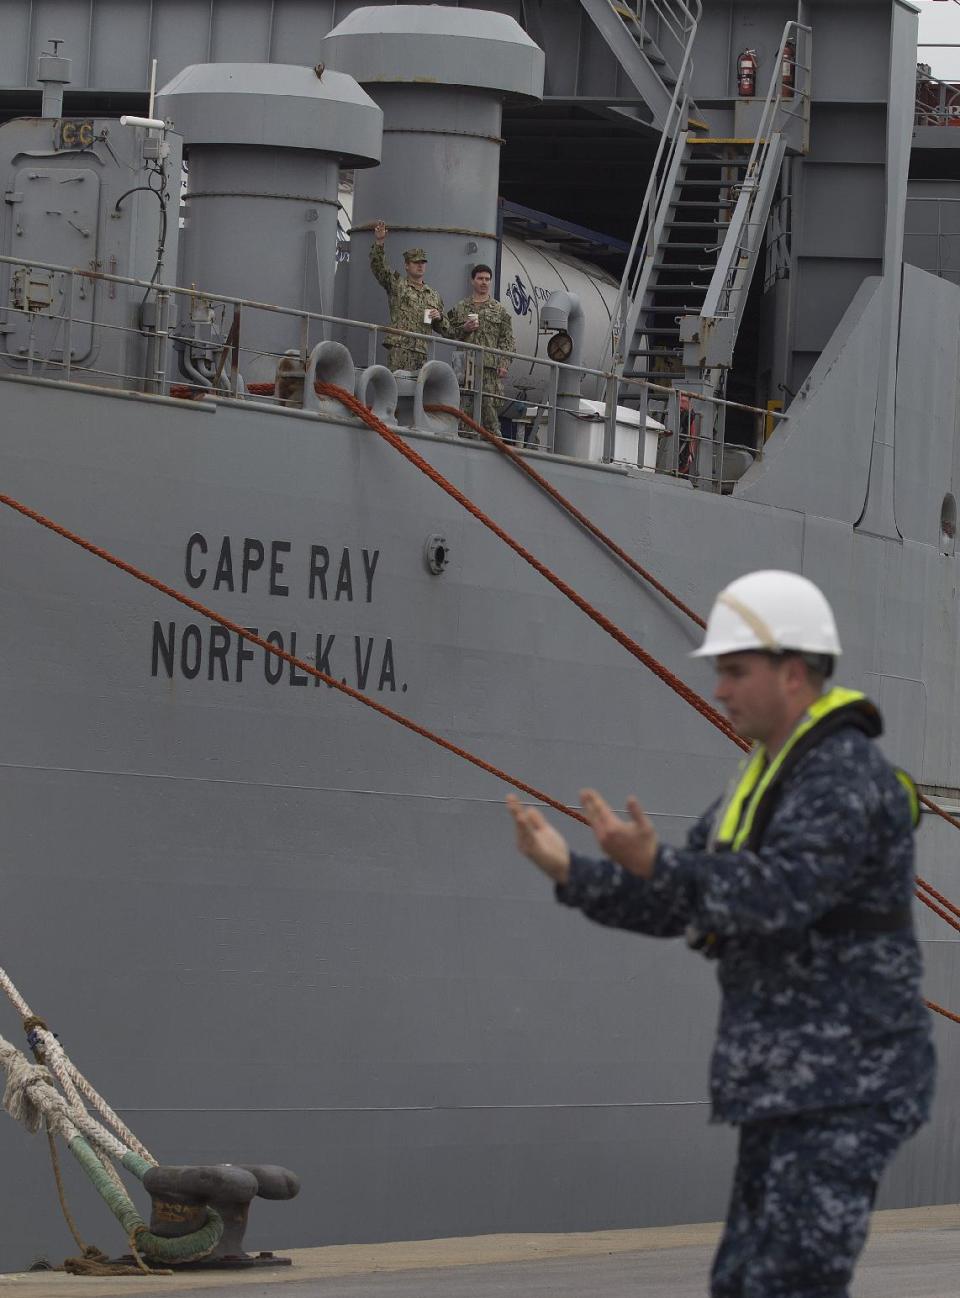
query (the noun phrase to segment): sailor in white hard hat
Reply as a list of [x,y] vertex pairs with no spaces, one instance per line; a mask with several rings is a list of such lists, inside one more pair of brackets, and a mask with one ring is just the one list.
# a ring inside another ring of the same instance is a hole
[[805,577],[789,572],[763,570],[738,579],[719,593],[709,616],[704,643],[690,656],[712,658],[716,661],[717,679],[714,695],[741,737],[763,744],[766,757],[772,761],[807,709],[822,697],[824,684],[834,672],[835,660],[842,652],[832,609],[820,590]]
[[762,570],[735,580],[717,596],[698,655],[716,660],[716,695],[737,731],[754,744],[729,787],[690,830],[684,849],[663,844],[635,798],[624,820],[592,789],[581,793],[582,806],[605,856],[598,860],[573,851],[539,811],[509,798],[520,850],[555,882],[557,899],[599,923],[660,937],[683,937],[718,964],[723,1003],[710,1077],[713,1119],[740,1127],[738,1162],[726,1226],[711,1272],[711,1298],[846,1298],[881,1174],[897,1149],[929,1116],[934,1070],[929,1018],[921,997],[921,960],[911,918],[917,800],[911,781],[887,762],[874,741],[883,730],[879,712],[860,691],[826,686],[841,648],[831,607],[815,584],[795,573]]

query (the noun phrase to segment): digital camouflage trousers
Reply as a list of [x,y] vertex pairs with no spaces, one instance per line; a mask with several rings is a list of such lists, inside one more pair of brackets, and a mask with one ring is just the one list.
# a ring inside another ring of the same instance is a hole
[[396,344],[387,348],[387,366],[394,372],[401,370],[417,371],[427,362],[427,344],[413,342],[399,341]]
[[884,1105],[820,1111],[741,1125],[739,1155],[725,1229],[712,1268],[710,1298],[847,1298],[855,1265],[865,1243],[878,1181],[907,1132]]
[[[496,369],[483,369],[483,389],[479,417],[475,411],[475,394],[471,391],[465,390],[462,395],[462,408],[486,429],[497,436],[501,434],[499,414],[505,403],[503,399],[503,383]],[[471,428],[461,429],[461,436],[478,437]]]

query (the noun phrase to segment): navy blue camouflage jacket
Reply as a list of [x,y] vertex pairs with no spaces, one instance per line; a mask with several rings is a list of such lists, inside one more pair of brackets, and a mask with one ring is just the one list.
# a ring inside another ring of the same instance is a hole
[[573,854],[569,881],[557,889],[558,900],[602,924],[662,937],[680,937],[689,927],[716,934],[722,1007],[710,1072],[714,1120],[738,1123],[818,1109],[873,1104],[886,1104],[908,1133],[928,1118],[934,1071],[929,1015],[921,1000],[921,957],[912,927],[881,933],[821,933],[812,926],[838,905],[885,912],[910,903],[914,884],[913,820],[904,789],[874,742],[859,728],[844,726],[807,751],[787,777],[757,850],[705,851],[720,802],[714,804],[690,831],[685,849],[660,845],[652,879],[643,881],[612,862]]

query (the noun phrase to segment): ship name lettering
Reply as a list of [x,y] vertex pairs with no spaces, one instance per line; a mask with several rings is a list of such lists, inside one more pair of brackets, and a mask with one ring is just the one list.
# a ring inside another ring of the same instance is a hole
[[[249,667],[260,660],[264,680],[271,685],[308,686],[311,677],[301,668],[215,624],[205,628],[193,623],[180,628],[177,623],[155,620],[152,629],[151,676],[172,679],[178,676],[190,681],[200,678],[213,682],[241,683],[259,675],[260,666]],[[341,674],[340,680],[361,690],[374,689],[378,692],[396,692],[398,687],[393,639],[354,635],[352,661],[348,650],[335,659],[334,648],[340,633],[315,633],[313,652],[300,652],[297,631],[282,632],[272,628],[261,637],[279,650],[315,663],[318,670],[332,677],[352,668],[352,680]],[[252,635],[262,636],[258,627],[246,627]],[[326,682],[315,676],[312,683],[318,687]],[[405,683],[398,688],[405,693],[407,687]]]
[[[207,585],[213,590],[246,593],[259,584],[270,596],[287,597],[290,592],[288,572],[294,544],[286,540],[263,540],[254,537],[232,538],[227,535],[212,543],[203,533],[195,532],[188,539],[185,550],[184,573],[188,585],[195,590]],[[306,567],[307,598],[349,602],[362,599],[367,603],[372,603],[373,583],[380,555],[380,549],[361,548],[358,554],[347,546],[331,548],[327,545],[313,544],[309,551],[309,562]]]
[[[331,567],[331,553],[327,546],[320,545],[311,545],[308,584],[308,599],[315,599],[319,590],[319,598],[325,600],[329,599],[327,577]],[[331,573],[331,584],[334,588],[333,597],[334,603],[343,597],[349,602],[353,602],[353,569],[349,547],[343,547],[337,567],[335,585]],[[373,581],[380,554],[379,548],[371,552],[363,547],[361,555],[365,586],[365,602],[372,602]]]

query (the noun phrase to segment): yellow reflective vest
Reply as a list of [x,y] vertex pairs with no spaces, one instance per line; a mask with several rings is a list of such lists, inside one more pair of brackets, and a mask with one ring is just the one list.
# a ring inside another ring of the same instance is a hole
[[[853,713],[863,729],[875,736],[881,732],[881,722],[875,707],[862,692],[835,686],[821,696],[807,711],[783,746],[771,762],[762,744],[756,747],[742,764],[730,793],[718,810],[708,847],[710,851],[755,849],[759,844],[773,809],[784,777],[810,749],[827,734],[851,722]],[[920,807],[916,786],[909,775],[898,768],[894,768],[909,800],[914,825],[918,825]]]

